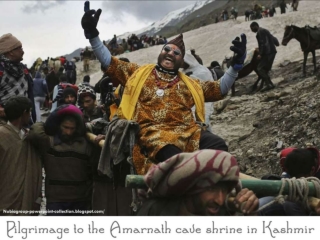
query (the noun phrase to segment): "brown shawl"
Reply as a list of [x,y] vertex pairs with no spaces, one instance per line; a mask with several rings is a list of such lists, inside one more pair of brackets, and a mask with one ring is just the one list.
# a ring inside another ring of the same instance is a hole
[[0,195],[0,215],[31,215],[31,213],[26,214],[22,213],[16,214],[13,213],[9,214],[2,213],[4,209],[9,210],[11,209],[16,210],[38,210],[35,203],[37,198],[41,196],[41,161],[39,156],[31,145],[30,142],[25,139],[21,140],[18,134],[8,125],[0,126]]

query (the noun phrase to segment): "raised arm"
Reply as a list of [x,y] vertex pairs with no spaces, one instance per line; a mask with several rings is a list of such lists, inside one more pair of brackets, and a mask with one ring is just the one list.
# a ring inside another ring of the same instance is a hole
[[99,37],[99,36],[96,37],[92,39],[89,39],[91,45],[95,55],[104,68],[106,68],[110,65],[111,61],[111,54],[107,47],[103,44]]
[[99,37],[99,31],[97,30],[97,26],[99,19],[100,15],[102,11],[101,9],[95,10],[90,10],[90,6],[88,0],[85,3],[85,12],[82,18],[81,23],[84,30],[84,34],[87,39],[89,39],[91,45],[93,49],[94,53],[102,65],[106,70],[107,74],[112,78],[115,78],[120,81],[121,84],[124,85],[133,72],[139,67],[137,64],[123,62],[114,57],[112,57],[110,52],[106,46],[102,42]]
[[47,135],[46,134],[44,128],[44,123],[40,122],[33,124],[27,136],[27,138],[32,144],[36,148],[42,153],[40,154],[45,154],[50,147],[50,137]]
[[239,37],[232,41],[233,46],[229,49],[235,53],[231,65],[229,68],[221,78],[220,80],[214,82],[210,81],[201,82],[202,87],[204,92],[205,100],[206,102],[210,102],[215,101],[222,99],[224,95],[226,95],[231,88],[236,79],[238,75],[238,71],[242,69],[244,61],[246,57],[246,44],[247,42],[245,34],[241,34],[241,42]]

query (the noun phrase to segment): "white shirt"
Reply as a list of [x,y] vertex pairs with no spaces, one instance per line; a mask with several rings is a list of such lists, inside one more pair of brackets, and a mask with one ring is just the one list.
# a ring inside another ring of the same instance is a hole
[[20,129],[20,130],[15,126],[11,124],[12,123],[8,121],[7,124],[19,135],[20,139],[24,139],[24,138],[26,135],[26,131],[24,129]]

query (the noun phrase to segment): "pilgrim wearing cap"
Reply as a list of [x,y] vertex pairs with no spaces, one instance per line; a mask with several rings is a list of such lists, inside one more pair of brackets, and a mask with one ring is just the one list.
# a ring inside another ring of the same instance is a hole
[[92,191],[91,156],[92,152],[91,144],[86,140],[85,135],[86,130],[81,110],[72,104],[65,104],[58,107],[50,114],[45,123],[39,122],[33,125],[29,134],[29,138],[33,144],[43,156],[43,165],[46,173],[45,186],[45,193],[47,201],[46,210],[55,210],[46,214],[49,215],[72,215],[85,216],[89,212],[80,212],[75,210],[90,210]]
[[6,121],[4,110],[4,107],[9,98],[13,96],[23,96],[29,98],[32,102],[33,107],[32,110],[32,119],[34,123],[36,121],[36,117],[34,101],[33,90],[33,81],[30,75],[26,66],[21,63],[23,59],[24,52],[22,47],[22,43],[14,36],[10,33],[6,33],[0,37],[0,125],[4,124]]

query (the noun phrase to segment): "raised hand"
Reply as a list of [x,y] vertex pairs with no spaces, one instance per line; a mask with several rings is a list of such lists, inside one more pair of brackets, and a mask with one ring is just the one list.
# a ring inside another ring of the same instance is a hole
[[241,42],[239,37],[236,37],[232,42],[233,46],[230,47],[230,50],[234,52],[235,54],[231,63],[231,66],[237,71],[241,70],[243,66],[244,61],[246,57],[246,47],[247,41],[246,36],[245,34],[241,34]]
[[100,15],[102,11],[101,9],[95,10],[90,10],[90,2],[88,1],[86,1],[84,5],[84,10],[85,12],[82,18],[81,23],[82,27],[84,30],[85,37],[88,39],[91,39],[96,37],[99,35],[99,31],[97,30],[97,26],[99,19]]

